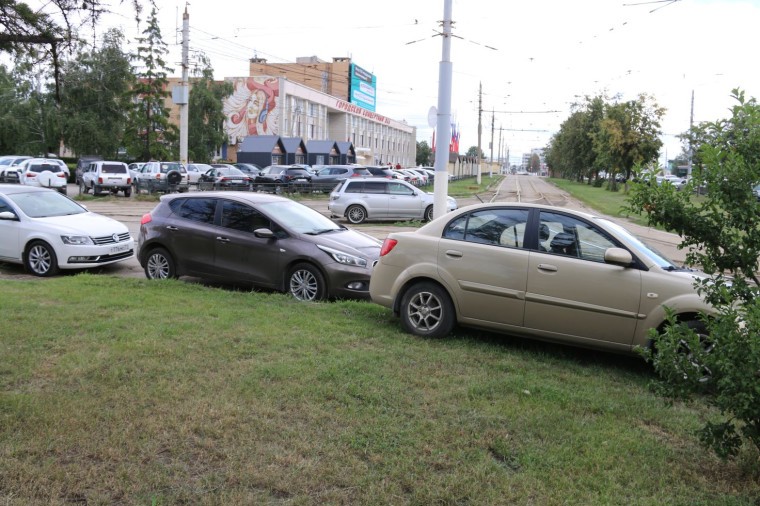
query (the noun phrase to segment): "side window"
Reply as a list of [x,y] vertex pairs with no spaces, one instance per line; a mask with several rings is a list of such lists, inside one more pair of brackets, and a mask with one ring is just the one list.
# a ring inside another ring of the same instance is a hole
[[[604,262],[604,253],[608,248],[618,246],[615,242],[603,232],[589,223],[559,213],[541,212],[540,217],[540,226],[544,231],[543,235],[539,229],[539,242],[550,253],[571,256],[594,262]],[[543,239],[544,234],[547,238]]]
[[214,224],[215,213],[216,209],[217,199],[209,198],[189,198],[183,200],[181,205],[176,209],[172,208],[176,215],[182,218],[197,222],[209,224]]
[[514,209],[487,209],[465,215],[451,222],[444,231],[443,238],[505,247],[520,248],[524,247],[524,241],[529,212],[528,210]]
[[15,212],[10,206],[4,199],[0,198],[0,212],[12,212],[16,214]]
[[375,194],[385,194],[387,187],[387,183],[380,181],[381,182],[372,181],[364,182],[364,189],[366,193]]
[[344,193],[363,193],[363,188],[364,184],[360,181],[351,181],[346,183],[347,186],[345,188]]
[[252,233],[255,230],[261,228],[270,228],[270,220],[253,208],[241,203],[229,201],[223,201],[222,210],[222,218],[221,225],[226,228],[230,228],[239,231]]
[[414,190],[410,188],[405,185],[398,183],[393,183],[393,182],[389,184],[389,193],[395,195],[414,195]]

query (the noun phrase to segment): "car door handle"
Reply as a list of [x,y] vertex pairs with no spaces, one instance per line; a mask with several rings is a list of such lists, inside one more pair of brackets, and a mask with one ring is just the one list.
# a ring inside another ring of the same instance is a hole
[[453,250],[448,250],[445,252],[446,256],[454,258],[460,258],[464,255],[461,251]]
[[225,237],[218,236],[217,235],[216,240],[225,243],[229,243],[230,241],[231,240]]
[[537,269],[550,272],[554,272],[558,271],[558,269],[555,265],[549,264],[544,264],[542,263],[537,265]]
[[169,225],[170,226],[166,226],[166,229],[171,231],[175,231],[179,230],[178,227],[173,226]]

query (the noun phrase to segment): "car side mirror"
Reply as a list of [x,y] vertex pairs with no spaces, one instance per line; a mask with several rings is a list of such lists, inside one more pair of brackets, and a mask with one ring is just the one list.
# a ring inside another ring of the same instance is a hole
[[0,220],[18,221],[18,217],[13,212],[7,211],[3,211],[5,212],[0,212]]
[[261,238],[270,239],[275,237],[274,233],[269,229],[267,228],[257,228],[259,229],[255,229],[253,233],[256,237]]
[[619,265],[626,267],[630,266],[634,262],[631,254],[627,249],[613,247],[614,248],[607,248],[604,254],[604,259],[606,263],[609,263]]

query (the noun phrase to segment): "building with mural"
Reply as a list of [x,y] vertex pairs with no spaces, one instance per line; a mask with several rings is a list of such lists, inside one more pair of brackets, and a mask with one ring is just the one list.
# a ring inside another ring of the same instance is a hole
[[376,77],[353,63],[350,58],[336,58],[331,62],[325,62],[313,57],[299,58],[295,64],[268,64],[265,59],[255,58],[250,61],[249,76],[224,78],[233,84],[233,94],[223,99],[223,110],[226,117],[224,128],[229,140],[218,155],[222,158],[236,161],[238,152],[244,139],[249,136],[279,136],[283,138],[300,138],[307,147],[311,141],[329,141],[337,143],[351,143],[357,163],[376,165],[401,163],[402,167],[416,165],[416,128],[402,121],[394,120],[375,111]]

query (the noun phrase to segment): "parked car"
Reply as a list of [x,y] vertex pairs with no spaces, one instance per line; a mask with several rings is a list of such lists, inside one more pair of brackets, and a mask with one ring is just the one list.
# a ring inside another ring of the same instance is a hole
[[125,163],[116,161],[93,161],[89,166],[82,174],[79,187],[80,194],[85,194],[91,191],[95,194],[101,193],[103,191],[109,191],[114,195],[120,191],[123,191],[125,197],[130,197],[132,189],[132,179],[128,168]]
[[149,279],[175,278],[186,275],[232,282],[243,282],[288,293],[297,299],[311,301],[332,298],[368,298],[368,285],[372,267],[379,254],[380,242],[372,237],[336,224],[320,213],[304,205],[283,197],[249,192],[198,192],[184,195],[164,195],[157,206],[141,220],[138,258]]
[[198,185],[201,175],[206,172],[211,168],[211,165],[202,163],[191,163],[186,166],[188,182],[189,185]]
[[[433,213],[434,195],[423,191],[404,181],[381,178],[352,178],[344,181],[331,192],[328,209],[332,217],[345,217],[351,224],[358,224],[368,220],[403,219],[433,220]],[[447,211],[451,211],[457,208],[457,203],[455,199],[447,196]]]
[[289,192],[298,191],[306,192],[311,190],[311,185],[312,175],[306,170],[300,166],[288,165],[273,165],[265,167],[255,179],[254,184],[257,191],[263,191],[275,193],[283,191]]
[[45,188],[4,184],[0,184],[0,238],[0,261],[24,265],[31,274],[38,276],[53,276],[62,269],[80,269],[100,266],[128,259],[134,255],[134,241],[125,225],[113,219],[93,213],[60,193]]
[[405,170],[412,173],[418,175],[419,185],[422,186],[429,184],[429,175],[424,171],[420,170],[416,168],[408,168],[403,170]]
[[142,168],[146,164],[143,162],[134,162],[129,164],[128,163],[128,167],[133,183],[137,180],[140,174]]
[[660,185],[664,183],[671,184],[676,187],[679,191],[684,188],[688,181],[687,179],[676,176],[677,175],[667,174],[669,175],[656,176],[656,184]]
[[77,165],[75,171],[75,183],[80,186],[82,175],[86,169],[87,170],[92,162],[97,161],[101,161],[103,160],[102,156],[94,155],[86,155],[78,158]]
[[696,328],[701,324],[697,314],[713,310],[695,291],[694,280],[703,274],[676,265],[614,222],[591,214],[541,204],[476,204],[437,219],[413,232],[391,233],[385,240],[380,260],[373,273],[370,288],[371,300],[393,310],[405,331],[419,336],[440,337],[447,335],[456,324],[575,345],[633,354],[637,346],[649,346],[648,329],[661,327],[666,321],[666,308],[672,308],[681,320]]
[[328,193],[335,188],[338,183],[348,178],[357,177],[371,177],[372,173],[363,166],[355,165],[326,165],[311,177],[312,188],[317,191]]
[[22,162],[19,166],[19,171],[20,183],[29,186],[36,186],[54,189],[59,192],[65,194],[67,193],[67,178],[68,174],[63,170],[62,166],[53,159],[43,158],[30,158]]
[[373,177],[383,177],[393,179],[395,176],[392,169],[391,169],[386,166],[365,166],[365,169],[370,172]]
[[202,174],[197,185],[199,190],[229,190],[248,191],[252,189],[253,179],[235,167],[230,165],[222,165],[216,164]]
[[19,164],[25,160],[32,158],[31,156],[19,155],[6,155],[0,157],[0,183],[18,183],[19,179],[18,168]]
[[189,191],[189,186],[186,166],[180,162],[154,161],[149,161],[142,167],[134,184],[137,193],[144,189],[149,193],[160,192],[166,193],[177,192],[185,192]]
[[235,163],[232,165],[251,178],[255,178],[261,171],[261,167],[254,164],[248,163]]

